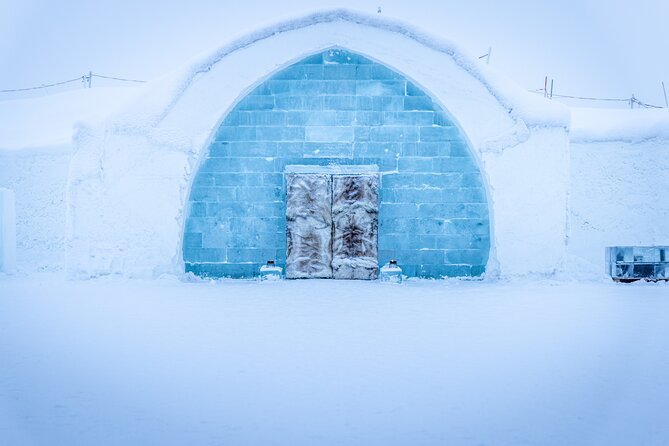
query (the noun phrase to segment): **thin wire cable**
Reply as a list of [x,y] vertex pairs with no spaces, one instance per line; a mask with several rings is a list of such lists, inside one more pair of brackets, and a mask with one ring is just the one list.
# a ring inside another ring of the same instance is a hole
[[554,98],[555,97],[584,100],[602,101],[621,102],[629,102],[630,98],[625,99],[621,98],[601,98],[589,97],[575,96],[567,95],[553,94]]
[[147,81],[142,80],[130,79],[114,77],[101,75],[96,74],[92,74],[93,77],[95,77],[113,80],[129,82],[141,83],[145,83]]
[[661,108],[666,108],[661,106],[650,104],[645,103],[635,98],[633,98],[632,101],[633,102],[645,108],[656,108],[660,109]]
[[77,78],[50,84],[45,84],[38,86],[25,88],[13,89],[0,90],[0,93],[17,92],[33,90],[46,88],[65,84],[70,83],[77,81],[83,81],[85,76],[77,77]]
[[[76,78],[54,83],[24,88],[12,89],[6,89],[0,90],[0,93],[6,93],[28,91],[42,89],[66,84],[78,81],[86,82],[89,77],[88,75],[84,75]],[[92,73],[90,76],[94,77],[126,82],[140,83],[144,83],[147,81],[133,79],[121,78],[109,76],[94,74]]]
[[[628,102],[635,103],[644,108],[665,108],[660,106],[645,103],[633,97],[625,99],[623,98],[600,98],[579,96],[555,94],[552,94],[553,97],[582,100],[617,102]],[[38,86],[15,89],[8,89],[0,90],[0,93],[20,92],[40,89],[67,84],[78,81],[86,82],[86,80],[89,76],[84,75],[84,76],[50,84],[45,84]],[[90,73],[90,77],[94,77],[125,82],[142,83],[147,82],[143,80],[121,78]],[[538,89],[530,90],[530,92],[541,94],[546,94],[545,89],[540,88]]]
[[[553,97],[573,99],[582,100],[601,101],[620,102],[625,102],[639,105],[640,107],[647,108],[666,108],[658,105],[644,103],[633,96],[630,98],[602,98],[588,97],[568,95],[552,94]],[[530,90],[528,91],[539,94],[545,94],[545,90],[542,88]]]

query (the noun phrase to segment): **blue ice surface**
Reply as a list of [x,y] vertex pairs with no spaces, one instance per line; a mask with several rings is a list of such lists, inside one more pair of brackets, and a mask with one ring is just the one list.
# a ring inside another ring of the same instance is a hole
[[183,241],[183,258],[187,271],[203,276],[244,278],[258,275],[260,266],[271,260],[284,267],[286,258],[285,194],[284,169],[286,165],[377,165],[381,174],[379,212],[379,265],[395,258],[408,277],[480,276],[484,272],[490,245],[490,229],[487,199],[481,174],[465,139],[454,122],[430,96],[400,73],[351,51],[335,48],[308,57],[275,73],[239,101],[216,130],[192,185]]

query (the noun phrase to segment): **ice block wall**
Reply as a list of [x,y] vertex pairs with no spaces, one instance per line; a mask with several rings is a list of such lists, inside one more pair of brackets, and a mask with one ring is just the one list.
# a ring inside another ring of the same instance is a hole
[[183,240],[183,258],[186,271],[205,276],[253,277],[267,260],[274,259],[280,267],[286,264],[286,185],[284,170],[286,165],[377,165],[379,174],[378,257],[380,265],[396,258],[406,275],[423,277],[478,276],[484,272],[490,246],[490,230],[487,198],[481,175],[464,136],[446,111],[420,88],[401,74],[380,63],[344,49],[330,49],[308,57],[275,73],[242,98],[225,117],[213,136],[207,152],[192,183]]

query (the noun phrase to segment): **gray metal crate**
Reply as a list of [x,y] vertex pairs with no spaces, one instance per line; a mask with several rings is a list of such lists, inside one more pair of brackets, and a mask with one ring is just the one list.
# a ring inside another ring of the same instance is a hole
[[652,281],[665,280],[669,280],[669,246],[618,246],[614,247],[607,247],[605,252],[606,272],[611,276],[614,281],[623,282],[632,282],[638,280],[648,280]]

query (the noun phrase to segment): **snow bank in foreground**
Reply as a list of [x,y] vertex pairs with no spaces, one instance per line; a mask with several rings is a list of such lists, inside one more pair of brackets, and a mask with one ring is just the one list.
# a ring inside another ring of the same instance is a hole
[[72,282],[44,275],[0,279],[0,440],[9,445],[225,444],[230,445],[521,445],[566,446],[663,445],[669,441],[669,388],[666,384],[669,371],[669,302],[667,285],[596,283],[582,284],[424,281],[395,285],[354,281],[226,282],[183,283],[167,279],[151,281],[97,280]]
[[653,138],[662,138],[669,139],[669,109],[610,109],[588,108],[571,108],[572,118],[570,135],[572,142],[607,141],[614,141],[637,142]]
[[0,150],[13,150],[29,148],[51,147],[71,143],[74,123],[83,120],[90,122],[99,122],[111,113],[127,104],[130,99],[135,96],[140,89],[135,87],[128,87],[114,88],[110,87],[75,90],[43,97],[18,100],[0,101]]

